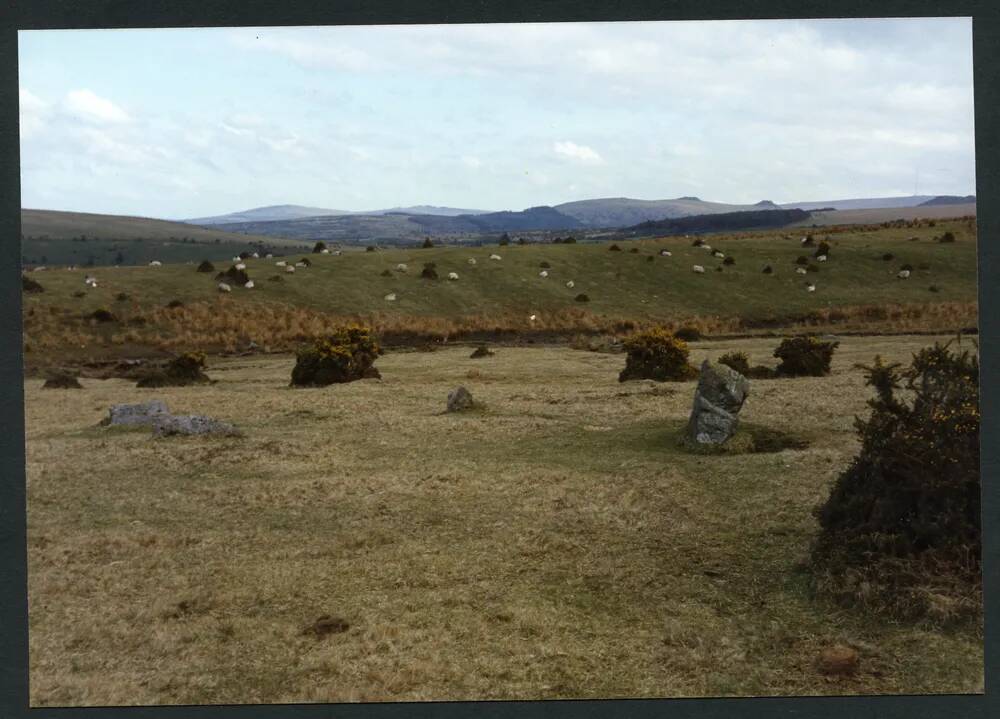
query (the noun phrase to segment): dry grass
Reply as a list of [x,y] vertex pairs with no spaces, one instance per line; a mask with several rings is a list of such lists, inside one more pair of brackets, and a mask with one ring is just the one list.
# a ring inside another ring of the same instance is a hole
[[[139,390],[126,380],[83,380],[84,389],[54,396],[35,379],[26,380],[31,704],[74,705],[958,692],[983,691],[981,629],[894,626],[811,599],[797,569],[817,529],[810,512],[857,449],[851,423],[869,395],[854,364],[880,353],[889,360],[908,358],[927,338],[844,338],[828,377],[753,382],[744,421],[810,439],[809,449],[736,456],[695,456],[680,451],[674,436],[687,417],[694,383],[617,382],[622,356],[551,348],[500,348],[487,364],[468,358],[470,347],[388,354],[377,362],[384,379],[310,390],[287,388],[293,358],[272,356],[209,361],[212,386]],[[210,414],[239,424],[247,438],[153,440],[143,431],[108,432],[94,427],[111,403],[163,397],[172,410]],[[845,642],[861,650],[861,667],[854,677],[834,679],[819,674],[814,663],[821,648]],[[774,339],[693,343],[692,361],[742,349],[754,364],[769,361]],[[444,414],[446,393],[464,383],[486,409],[466,415]],[[350,628],[318,639],[301,632],[324,614],[345,619]]]

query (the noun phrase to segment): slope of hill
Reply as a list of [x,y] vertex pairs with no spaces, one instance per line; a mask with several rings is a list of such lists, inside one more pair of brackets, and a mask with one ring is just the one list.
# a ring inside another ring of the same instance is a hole
[[21,211],[22,261],[26,264],[144,264],[155,258],[163,262],[178,262],[223,259],[245,249],[271,249],[277,252],[299,250],[307,246],[302,242],[292,241],[282,237],[235,233],[216,228],[208,229],[177,222],[137,217],[26,209]]
[[221,215],[182,220],[185,223],[197,225],[214,225],[227,223],[288,220],[309,217],[352,214],[345,211],[340,210],[293,205],[275,205],[250,209]]
[[920,204],[919,206],[923,207],[949,205],[972,204],[976,203],[976,195],[961,196],[945,195],[935,197]]
[[976,204],[951,204],[846,210],[824,211],[811,211],[810,216],[795,224],[801,226],[822,226],[878,223],[899,220],[930,219],[944,219],[976,215]]
[[699,215],[755,209],[753,205],[739,205],[704,201],[696,197],[682,197],[682,198],[663,200],[641,200],[629,198],[602,198],[564,203],[553,207],[559,212],[577,219],[584,227],[601,228],[628,227],[642,222],[694,215]]
[[784,203],[779,206],[785,209],[799,209],[808,210],[831,207],[837,210],[855,210],[883,208],[915,207],[934,197],[926,195],[914,195],[910,196],[872,198],[860,198],[803,202]]
[[754,229],[784,227],[794,223],[800,223],[808,219],[810,212],[798,209],[787,209],[777,210],[765,209],[700,215],[645,222],[623,230],[623,234],[635,236],[667,235],[689,233],[724,232]]
[[396,207],[387,209],[368,212],[350,213],[352,214],[381,215],[394,213],[395,214],[430,215],[443,216],[478,215],[494,212],[490,210],[478,210],[426,205],[417,205],[406,207]]

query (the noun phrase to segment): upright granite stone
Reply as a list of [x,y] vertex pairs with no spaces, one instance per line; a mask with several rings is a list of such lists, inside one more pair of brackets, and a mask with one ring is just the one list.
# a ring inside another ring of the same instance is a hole
[[738,425],[738,415],[749,392],[749,381],[742,375],[730,367],[720,364],[712,364],[706,359],[702,365],[687,430],[688,440],[698,444],[721,444],[732,437]]
[[151,401],[135,404],[123,404],[113,405],[109,410],[109,416],[100,421],[102,426],[135,426],[152,425],[157,418],[169,416],[168,408],[162,400],[152,400]]
[[453,412],[462,411],[470,409],[474,407],[474,402],[471,394],[464,386],[460,386],[448,393],[447,404],[447,412]]
[[229,436],[241,436],[242,434],[236,427],[229,423],[203,416],[193,415],[165,415],[156,417],[152,425],[154,437],[159,437],[175,435],[200,435],[209,434]]

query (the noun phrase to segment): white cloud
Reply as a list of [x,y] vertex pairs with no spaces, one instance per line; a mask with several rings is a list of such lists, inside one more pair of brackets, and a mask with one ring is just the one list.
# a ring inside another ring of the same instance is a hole
[[599,164],[603,163],[603,158],[593,149],[584,145],[579,145],[570,141],[556,141],[553,146],[553,151],[558,155],[585,164]]
[[127,113],[111,101],[101,97],[87,89],[69,91],[64,101],[64,107],[70,114],[92,122],[103,124],[109,123],[113,124],[130,122],[131,118]]
[[468,155],[464,155],[461,159],[462,164],[469,168],[474,169],[479,169],[482,165],[482,161],[477,157]]
[[305,67],[316,68],[329,68],[355,72],[368,71],[379,67],[383,64],[369,53],[351,44],[344,42],[338,42],[332,36],[326,41],[308,40],[293,36],[279,28],[263,28],[234,32],[231,37],[233,42],[239,47],[276,53],[284,56]]
[[45,124],[49,113],[49,105],[26,89],[19,87],[19,114],[20,136],[22,140],[35,136],[41,131]]

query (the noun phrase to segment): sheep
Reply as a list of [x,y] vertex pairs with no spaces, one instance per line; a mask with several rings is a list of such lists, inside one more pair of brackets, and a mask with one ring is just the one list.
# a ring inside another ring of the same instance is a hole
[[572,289],[575,285],[574,281],[570,280],[566,282],[566,287]]
[[271,259],[273,258],[273,254],[271,253],[266,253],[265,256],[266,259]]
[[405,263],[398,263],[396,266],[396,271],[401,272],[407,272],[409,266]]
[[805,246],[808,242],[809,241],[808,237],[802,237],[800,241],[801,246]]
[[96,284],[96,280],[97,281],[95,277],[90,275],[86,275],[84,280],[85,284]]
[[700,246],[706,251],[711,252],[712,250],[711,246],[707,244],[704,244]]
[[535,314],[533,314],[529,316],[529,321],[533,322],[536,321],[537,317],[537,315]]
[[712,253],[713,257],[715,257],[719,259],[724,259],[725,257],[724,253],[720,251],[717,250]]
[[243,286],[247,289],[252,289],[254,288],[254,284],[253,280],[248,280]]
[[394,293],[390,293],[386,295],[385,294],[384,299],[387,301],[392,302],[396,300],[396,294]]
[[810,283],[806,285],[806,288],[807,292],[815,292],[816,288],[815,284]]
[[323,248],[320,252],[320,254],[324,254],[326,255],[330,254],[330,250],[327,248]]
[[221,282],[217,284],[218,291],[227,293],[231,291],[231,286],[225,283]]
[[285,268],[285,272],[288,273],[294,273],[295,271],[295,267],[291,265],[287,265]]
[[448,279],[451,280],[457,280],[459,279],[459,275],[455,272],[449,272],[448,275]]
[[699,265],[693,265],[692,270],[696,273],[703,273],[705,272],[705,268],[703,266]]
[[235,265],[235,269],[238,270],[245,270],[247,266],[246,267],[246,263],[240,262]]
[[669,257],[673,255],[670,251],[663,249],[665,250],[661,250],[659,254],[662,256]]
[[337,256],[341,255],[342,253],[342,251],[340,250],[336,250],[332,252],[332,255]]
[[259,259],[260,256],[258,252],[253,252],[255,253],[252,253],[251,257],[255,259]]
[[158,267],[156,266],[161,266],[162,264],[159,260],[154,260],[149,263],[149,266]]
[[827,255],[823,254],[825,255],[818,255],[816,258],[818,262],[826,262],[827,260]]
[[496,254],[491,254],[489,258],[491,260],[498,261],[502,259],[500,255]]
[[539,276],[543,278],[547,278],[548,277],[548,273],[547,270],[543,270],[539,272]]
[[38,266],[33,269],[34,272],[45,271],[47,268],[44,266]]
[[477,263],[476,259],[472,258],[469,258],[467,261],[469,265],[476,265]]
[[275,262],[277,263],[274,264],[279,267],[285,267],[287,264],[287,262],[283,260]]
[[900,279],[905,279],[909,278],[910,274],[910,270],[902,270],[896,275]]
[[796,268],[796,272],[799,274],[806,274],[808,270],[804,267],[800,266]]
[[242,258],[238,256],[234,256],[232,259],[233,263],[240,262]]

